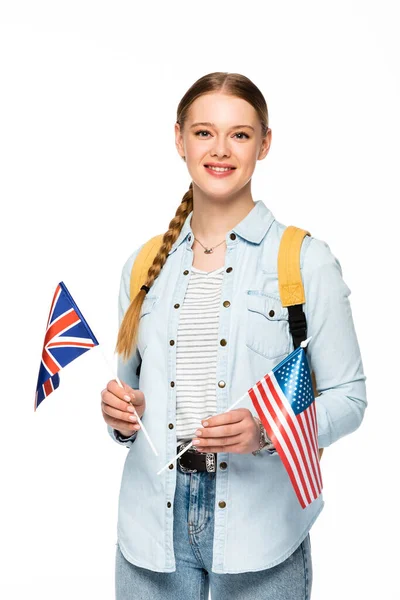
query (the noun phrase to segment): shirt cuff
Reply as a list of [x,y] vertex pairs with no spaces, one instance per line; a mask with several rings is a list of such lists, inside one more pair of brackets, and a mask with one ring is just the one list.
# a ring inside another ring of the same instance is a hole
[[265,437],[268,442],[268,443],[262,450],[263,452],[263,450],[271,454],[277,453],[277,451],[271,440],[268,435],[267,431],[265,431]]
[[110,427],[109,428],[109,432],[113,438],[116,442],[129,448],[133,443],[136,438],[138,431],[136,431],[128,437],[125,437],[121,435],[119,431]]

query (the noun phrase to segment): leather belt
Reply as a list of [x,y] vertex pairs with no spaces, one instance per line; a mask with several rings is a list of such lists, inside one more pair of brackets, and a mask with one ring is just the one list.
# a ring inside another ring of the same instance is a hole
[[[182,472],[197,472],[199,471],[216,472],[216,467],[217,453],[206,453],[200,452],[193,446],[192,446],[177,459],[178,467]],[[189,441],[178,444],[178,453],[191,442]]]

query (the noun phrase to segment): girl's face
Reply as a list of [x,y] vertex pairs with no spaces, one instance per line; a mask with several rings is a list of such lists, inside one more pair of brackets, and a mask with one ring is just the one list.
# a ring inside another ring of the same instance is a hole
[[[268,129],[267,136],[263,139],[259,118],[254,108],[243,99],[221,93],[208,93],[196,99],[192,104],[182,134],[179,124],[175,124],[176,147],[181,157],[185,157],[188,170],[193,181],[205,194],[212,196],[229,196],[236,193],[248,183],[254,171],[257,160],[262,160],[268,153],[271,141],[271,130]],[[235,168],[226,176],[217,176],[206,166],[211,163],[224,163]]]

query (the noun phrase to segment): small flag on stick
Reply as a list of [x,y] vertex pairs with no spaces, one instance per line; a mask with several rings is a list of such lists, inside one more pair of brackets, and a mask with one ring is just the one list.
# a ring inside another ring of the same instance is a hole
[[35,411],[41,402],[53,391],[59,386],[59,370],[99,343],[91,330],[64,283],[60,282],[57,286],[51,306],[47,324],[34,404]]
[[284,359],[269,373],[252,387],[248,393],[257,412],[287,471],[300,504],[304,509],[320,495],[323,486],[319,455],[316,404],[308,361],[303,347],[299,346]]
[[[94,346],[99,346],[107,365],[112,373],[114,373],[96,338],[68,290],[63,282],[60,282],[56,289],[51,306],[47,325],[35,397],[34,408],[35,412],[41,402],[53,391],[59,386],[59,370]],[[130,402],[133,407],[140,426],[155,455],[159,455],[132,402]],[[122,389],[123,385],[118,377],[113,376]]]

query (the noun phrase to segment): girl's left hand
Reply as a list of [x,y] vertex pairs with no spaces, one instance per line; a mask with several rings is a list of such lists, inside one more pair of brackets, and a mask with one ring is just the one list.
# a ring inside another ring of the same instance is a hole
[[[259,449],[260,430],[259,425],[248,408],[239,408],[204,419],[202,422],[203,427],[195,431],[196,436],[193,440],[193,445],[201,452],[211,452],[249,453]],[[196,440],[200,443],[196,444]]]

